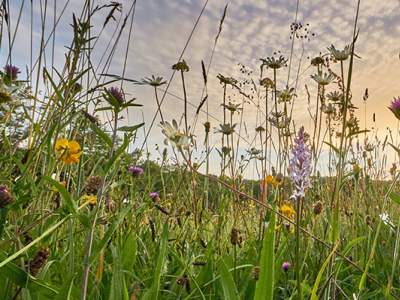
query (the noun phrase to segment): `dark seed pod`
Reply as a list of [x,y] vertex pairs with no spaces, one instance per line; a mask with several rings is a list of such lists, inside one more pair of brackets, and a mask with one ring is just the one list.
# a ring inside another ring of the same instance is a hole
[[256,281],[259,279],[260,267],[258,266],[254,266],[252,269],[251,274],[252,278]]
[[196,261],[191,264],[194,266],[204,266],[208,263],[200,261]]
[[3,185],[1,185],[0,188],[0,208],[3,208],[12,203],[13,201],[14,200],[7,187]]
[[40,249],[36,254],[34,258],[30,261],[28,265],[28,269],[30,273],[32,276],[36,276],[39,272],[46,262],[49,255],[49,253],[47,249]]
[[242,238],[238,229],[234,228],[232,228],[230,236],[230,240],[232,245],[238,245],[240,247],[242,242]]
[[149,225],[151,230],[152,240],[155,241],[156,235],[156,231],[154,223],[152,220],[149,220]]
[[313,211],[315,215],[319,215],[322,211],[323,207],[323,205],[321,201],[317,201],[313,206]]
[[101,187],[102,183],[102,178],[99,176],[92,176],[88,178],[84,189],[84,193],[88,194],[97,195],[97,194]]

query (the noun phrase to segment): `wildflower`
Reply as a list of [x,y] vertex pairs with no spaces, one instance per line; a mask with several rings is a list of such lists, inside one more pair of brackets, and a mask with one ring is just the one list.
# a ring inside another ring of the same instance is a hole
[[128,169],[128,173],[129,171],[132,175],[137,176],[141,175],[145,172],[144,171],[141,167],[135,166],[130,166]]
[[327,114],[328,115],[330,115],[334,113],[335,111],[335,109],[331,103],[327,104],[329,105],[324,105],[323,108],[323,112]]
[[286,102],[290,103],[293,98],[297,96],[294,92],[296,90],[293,88],[287,88],[283,90],[279,92],[278,91],[279,102]]
[[8,189],[5,185],[0,185],[0,209],[5,207],[13,202],[13,198]]
[[306,143],[309,136],[305,133],[304,128],[305,127],[301,127],[296,138],[294,139],[295,144],[292,150],[292,157],[290,160],[289,171],[290,169],[290,175],[295,188],[292,198],[299,199],[305,196],[305,192],[311,185],[310,181],[311,165],[311,152],[309,148]]
[[269,175],[265,178],[264,182],[267,184],[270,184],[275,187],[278,187],[282,182],[282,178],[278,178],[271,175]]
[[267,78],[262,78],[264,79],[260,80],[260,85],[266,88],[272,88],[274,87],[274,83],[270,78],[266,77]]
[[261,133],[259,132],[264,132],[265,130],[265,128],[264,127],[260,125],[261,126],[256,127],[255,130],[256,132]]
[[343,94],[337,91],[332,91],[334,92],[331,92],[326,95],[327,99],[332,101],[335,102],[343,102],[344,96],[343,98]]
[[138,84],[146,84],[154,87],[158,87],[167,83],[168,82],[162,79],[164,78],[160,77],[155,77],[153,74],[150,79],[150,77],[143,78],[141,82],[138,82]]
[[178,148],[185,148],[189,147],[189,138],[184,132],[180,130],[176,121],[177,120],[172,120],[172,124],[168,122],[163,122],[161,123],[162,133],[168,138],[164,141],[167,145],[168,141],[168,140],[175,144]]
[[382,212],[384,213],[379,214],[379,216],[382,222],[387,226],[391,227],[391,229],[394,229],[395,227],[394,223],[391,220],[389,216],[386,212]]
[[226,155],[227,155],[231,152],[231,148],[226,146],[223,146],[225,147],[221,147],[223,148],[221,149],[223,154]]
[[150,195],[150,197],[154,202],[158,202],[160,200],[159,195],[157,192],[150,192],[149,197]]
[[5,75],[12,81],[16,80],[18,76],[19,73],[21,73],[18,67],[9,64],[4,67],[4,69]]
[[311,61],[311,65],[316,66],[324,64],[324,59],[320,56],[316,56],[318,57],[314,57]]
[[226,85],[230,85],[235,86],[237,84],[237,80],[232,77],[226,77],[221,74],[218,74],[217,77],[220,81],[220,83]]
[[319,215],[322,211],[323,207],[323,205],[321,201],[317,201],[313,206],[313,212],[315,215]]
[[392,112],[395,116],[396,118],[400,120],[400,97],[396,97],[398,98],[394,98],[389,107],[388,107]]
[[283,215],[289,219],[293,220],[294,217],[296,213],[293,207],[290,203],[283,203],[279,209],[282,215]]
[[115,100],[121,105],[125,102],[125,95],[122,89],[120,89],[117,87],[112,87],[108,89],[106,89],[107,94],[113,98]]
[[285,272],[287,272],[289,269],[291,265],[289,262],[284,262],[282,265],[282,270]]
[[97,196],[92,194],[86,194],[81,197],[81,201],[84,203],[88,202],[89,204],[93,206],[97,204]]
[[332,81],[334,77],[332,73],[322,73],[322,71],[319,71],[318,74],[311,75],[312,80],[313,79],[319,84],[323,86],[327,85],[332,82]]
[[189,70],[189,68],[185,60],[181,60],[183,61],[180,61],[172,66],[173,71],[174,70],[177,70],[183,72],[188,72]]
[[351,49],[350,45],[346,45],[344,49],[342,50],[340,50],[336,49],[332,44],[331,46],[327,48],[330,53],[336,61],[343,61],[347,59],[351,53]]
[[272,69],[278,69],[282,67],[285,67],[288,60],[289,59],[285,59],[281,54],[279,57],[273,57],[275,56],[268,57],[265,59],[261,59],[263,65],[268,65],[266,66]]
[[99,176],[92,176],[88,178],[86,184],[84,188],[84,192],[88,194],[97,195],[97,194],[101,188],[102,184],[102,178]]
[[218,131],[226,135],[230,135],[235,132],[235,131],[234,127],[235,129],[236,124],[230,125],[232,124],[226,123],[228,124],[220,124],[221,129]]
[[67,139],[61,138],[63,139],[58,139],[55,144],[55,150],[58,157],[62,161],[67,164],[78,163],[81,155],[82,155],[81,147],[80,147],[79,143],[73,140],[68,141]]
[[228,102],[228,104],[222,104],[220,105],[227,109],[231,112],[233,113],[237,111],[241,110],[240,105],[241,104],[235,104],[231,102]]
[[257,156],[261,154],[262,152],[261,150],[257,149],[254,147],[253,147],[249,150],[246,151],[252,156]]

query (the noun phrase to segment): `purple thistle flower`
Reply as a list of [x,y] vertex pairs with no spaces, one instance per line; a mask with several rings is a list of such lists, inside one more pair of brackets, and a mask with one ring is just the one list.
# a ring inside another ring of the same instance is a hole
[[156,192],[150,192],[150,194],[149,194],[151,199],[154,201],[158,201],[159,199],[159,194]]
[[135,166],[129,166],[128,171],[129,172],[133,175],[136,176],[142,175],[144,172],[144,171],[141,167]]
[[292,196],[293,199],[299,199],[305,196],[305,191],[309,188],[311,184],[310,180],[311,168],[311,152],[307,144],[307,139],[308,137],[304,130],[304,127],[301,127],[296,138],[294,139],[295,144],[292,150],[292,157],[290,160],[289,170],[290,172],[290,176],[294,185],[295,190]]
[[123,90],[118,88],[119,87],[112,87],[108,89],[107,88],[107,92],[113,97],[121,104],[125,103],[124,102],[125,96]]
[[395,97],[388,108],[392,111],[396,118],[400,120],[400,97],[396,98]]
[[12,80],[16,80],[20,71],[18,67],[9,64],[4,67],[4,71],[8,77]]
[[288,271],[291,265],[289,262],[284,262],[282,265],[282,270],[286,272]]

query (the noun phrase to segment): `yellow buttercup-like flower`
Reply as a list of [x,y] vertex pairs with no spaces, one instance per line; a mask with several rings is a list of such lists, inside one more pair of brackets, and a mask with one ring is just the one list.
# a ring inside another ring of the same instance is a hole
[[96,205],[97,201],[97,197],[95,195],[89,194],[91,195],[86,194],[81,197],[81,201],[84,203],[88,202],[91,205]]
[[277,179],[277,178],[271,175],[268,175],[264,180],[264,184],[270,184],[274,187],[279,187],[277,186],[281,185],[282,181]]
[[283,203],[280,208],[280,211],[283,215],[292,220],[294,217],[296,213],[292,205],[288,203]]
[[61,138],[63,139],[58,139],[55,144],[55,150],[58,157],[61,160],[65,163],[68,164],[78,163],[81,155],[82,153],[79,143],[73,140],[69,141],[66,139]]

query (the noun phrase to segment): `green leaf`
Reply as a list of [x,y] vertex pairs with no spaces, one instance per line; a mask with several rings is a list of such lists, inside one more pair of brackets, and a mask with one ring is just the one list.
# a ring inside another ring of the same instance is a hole
[[274,280],[275,280],[274,276],[275,254],[274,248],[275,240],[275,228],[276,216],[274,212],[271,212],[268,227],[265,232],[261,254],[260,265],[260,275],[256,285],[256,289],[255,293],[254,300],[273,300]]
[[158,295],[160,288],[160,281],[166,258],[167,253],[168,239],[168,223],[165,223],[160,243],[159,245],[157,262],[153,277],[153,282],[151,286],[144,295],[142,299],[143,300],[157,300],[159,295]]
[[106,133],[94,123],[90,123],[92,128],[101,140],[111,148],[113,145],[112,141],[108,134]]
[[43,176],[42,178],[47,181],[55,187],[61,195],[64,201],[64,208],[66,208],[68,212],[72,213],[76,213],[77,211],[77,205],[75,201],[72,198],[70,194],[64,186],[59,182],[55,180],[48,176]]
[[394,202],[399,205],[400,205],[400,195],[396,193],[392,192],[389,194],[389,198]]
[[115,232],[118,228],[120,224],[124,221],[125,217],[130,210],[132,208],[129,206],[120,211],[116,219],[109,227],[104,237],[97,245],[94,249],[92,253],[92,260],[91,258],[92,264],[100,252],[106,245],[110,240]]
[[125,270],[132,270],[134,266],[136,260],[137,250],[137,243],[134,231],[132,230],[133,231],[129,232],[123,244],[122,249],[122,259],[121,257],[122,264]]
[[224,299],[229,300],[239,299],[238,294],[235,283],[231,274],[229,271],[225,262],[222,258],[218,266],[218,270],[220,275],[220,281],[223,289]]
[[[46,299],[50,299],[56,296],[60,292],[56,288],[42,281],[31,276],[17,265],[13,263],[9,263],[1,269],[0,278],[3,276],[11,281],[17,285],[21,287],[27,288],[31,293],[36,293],[46,298]],[[2,260],[8,257],[4,254],[0,252],[0,259]]]
[[322,276],[328,264],[336,250],[339,244],[337,242],[333,249],[324,262],[321,267],[319,271],[313,287],[310,300],[318,300],[318,296],[317,293]]
[[129,139],[127,135],[125,135],[124,138],[124,140],[122,144],[113,155],[107,163],[104,169],[105,172],[107,173],[121,154],[124,152],[127,147],[129,143]]
[[142,123],[132,126],[123,126],[118,128],[119,131],[132,132],[136,131],[138,129],[144,125],[146,123]]
[[332,144],[328,142],[324,141],[324,143],[331,147],[335,152],[337,155],[340,155],[340,153],[339,149]]
[[387,143],[398,153],[396,154],[400,155],[400,149],[392,144],[393,143]]
[[362,133],[366,133],[370,131],[371,130],[364,129],[366,130],[362,130],[358,131],[348,134],[347,138],[348,136],[348,138],[354,136],[355,136]]

